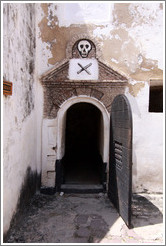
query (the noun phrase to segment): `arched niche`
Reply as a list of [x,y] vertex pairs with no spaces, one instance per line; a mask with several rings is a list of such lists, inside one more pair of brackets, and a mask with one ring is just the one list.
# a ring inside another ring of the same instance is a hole
[[63,158],[65,151],[65,136],[66,118],[67,110],[74,104],[82,102],[86,102],[92,104],[97,107],[100,111],[102,115],[103,127],[103,142],[101,148],[101,154],[103,161],[104,162],[108,163],[109,157],[109,124],[110,120],[109,118],[109,114],[107,110],[103,104],[98,100],[95,98],[90,97],[86,96],[79,96],[77,97],[73,97],[65,101],[61,106],[58,112],[57,117],[57,159],[59,159],[59,160]]

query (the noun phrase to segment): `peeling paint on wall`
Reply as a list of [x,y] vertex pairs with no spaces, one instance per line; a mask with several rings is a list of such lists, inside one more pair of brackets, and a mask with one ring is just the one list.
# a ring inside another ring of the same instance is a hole
[[[54,67],[55,64],[61,62],[66,59],[66,49],[70,41],[75,37],[81,34],[85,34],[88,36],[93,37],[96,42],[100,44],[103,62],[128,78],[129,82],[126,90],[126,94],[131,103],[133,114],[133,119],[135,128],[134,137],[134,153],[141,152],[143,146],[142,141],[146,141],[143,136],[146,136],[148,124],[151,124],[151,129],[156,129],[156,125],[158,121],[157,115],[153,124],[150,122],[151,116],[148,111],[149,97],[149,83],[150,79],[163,79],[162,65],[163,55],[162,33],[163,29],[163,4],[155,2],[147,3],[142,2],[136,3],[120,3],[108,2],[109,7],[97,21],[94,21],[94,13],[98,13],[99,5],[91,2],[91,6],[85,3],[79,5],[70,5],[70,3],[60,4],[62,3],[40,5],[41,10],[38,15],[40,20],[38,24],[39,37],[38,41],[40,44],[38,55],[43,48],[46,55],[41,55],[42,62],[40,67],[44,67],[43,73]],[[138,183],[137,189],[140,184],[141,171],[138,166],[141,165],[141,157],[134,158],[134,167],[137,173]],[[144,159],[150,160],[151,153],[155,157],[154,150],[156,147],[157,143],[153,143],[152,150],[147,150]],[[86,16],[90,10],[93,5],[93,11],[92,15]],[[145,127],[140,127],[143,123],[146,118],[146,122]],[[161,171],[161,159],[159,166]],[[162,115],[158,116],[160,121]],[[75,6],[70,12],[71,7]],[[64,9],[68,10],[67,14]],[[140,163],[136,160],[139,158]]]
[[[85,25],[80,27],[80,25],[73,25],[70,27],[70,31],[67,27],[59,27],[57,18],[56,16],[52,17],[52,14],[48,16],[49,12],[49,8],[48,8],[47,4],[42,4],[42,9],[44,13],[47,13],[47,15],[43,17],[41,21],[38,25],[40,29],[40,37],[43,43],[46,43],[46,48],[51,51],[52,57],[48,59],[48,63],[52,65],[56,64],[56,62],[59,62],[66,58],[66,51],[67,43],[72,39],[74,35],[78,34],[85,33],[87,32],[87,28]],[[52,24],[49,23],[51,22]]]
[[163,4],[155,2],[153,4],[149,2],[150,3],[136,3],[130,4],[129,8],[129,12],[133,17],[132,25],[131,26],[129,30],[129,33],[132,38],[136,41],[134,42],[138,42],[142,53],[147,59],[157,60],[158,62],[157,66],[161,69],[163,68],[163,62],[162,58],[163,48],[163,32],[161,31],[163,27],[163,13],[162,6]]
[[[143,180],[145,181],[143,185],[149,187],[153,190],[162,187],[162,113],[156,114],[148,113],[149,93],[149,79],[163,79],[162,63],[163,59],[163,3],[152,1],[150,3],[139,2],[135,3],[120,3],[108,2],[103,5],[103,3],[83,3],[71,5],[68,3],[37,3],[33,4],[21,3],[4,3],[3,17],[4,30],[3,67],[4,79],[13,82],[13,94],[10,98],[4,96],[4,167],[4,216],[5,220],[4,227],[4,232],[8,229],[12,216],[16,209],[17,202],[26,172],[27,167],[31,167],[32,171],[36,172],[36,162],[39,163],[38,167],[41,168],[42,151],[41,142],[46,140],[42,137],[43,103],[43,89],[38,79],[43,74],[56,65],[66,59],[66,50],[70,42],[76,37],[83,34],[92,37],[100,46],[104,63],[125,76],[130,80],[125,92],[131,104],[133,115],[134,134],[133,135],[133,151],[134,184],[136,188],[142,187]],[[150,181],[146,180],[146,174],[151,166],[150,175]],[[56,118],[55,121],[51,127],[55,127]],[[112,94],[111,89],[106,93]],[[156,185],[157,180],[158,188]]]
[[[74,25],[71,19],[70,22],[70,26],[67,22],[71,16],[70,10],[66,16],[63,11],[71,4],[45,4],[40,4],[43,12],[43,17],[39,24],[41,42],[48,44],[46,46],[51,53],[51,57],[49,57],[46,63],[53,65],[61,61],[66,58],[66,49],[67,43],[71,40],[73,36],[83,33],[93,36],[98,41],[101,43],[103,59],[109,64],[119,71],[124,72],[127,76],[137,80],[147,80],[155,76],[157,71],[157,76],[162,77],[162,70],[159,68],[162,61],[162,55],[160,51],[158,55],[154,54],[154,49],[156,53],[157,36],[162,27],[162,13],[161,4],[155,3],[152,9],[150,4],[138,3],[133,4],[129,3],[108,3],[110,11],[108,20],[104,24],[102,17],[100,22],[94,24],[93,17],[86,20],[86,14],[88,11],[88,5],[79,5],[79,9],[83,15],[81,16],[78,15]],[[92,3],[94,7],[94,12],[98,10],[98,6]],[[162,48],[162,44],[159,49],[161,52]],[[78,5],[74,7],[78,10]],[[84,23],[82,17],[82,16],[84,17]],[[142,62],[140,59],[141,56]]]
[[133,84],[128,84],[129,92],[131,95],[135,97],[135,95],[136,97],[139,92],[145,85],[144,83],[140,82],[139,83],[137,82],[136,84],[132,85]]

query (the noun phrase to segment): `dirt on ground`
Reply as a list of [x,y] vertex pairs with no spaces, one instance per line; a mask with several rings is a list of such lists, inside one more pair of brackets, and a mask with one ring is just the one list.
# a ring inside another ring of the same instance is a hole
[[38,193],[34,196],[29,205],[25,210],[23,215],[17,223],[13,223],[7,236],[5,243],[54,243],[58,244],[65,243],[135,243],[157,243],[155,244],[163,243],[163,235],[164,229],[163,224],[162,195],[158,194],[133,194],[132,209],[132,222],[133,228],[128,230],[128,228],[108,198],[106,194],[102,193],[96,194],[69,194],[57,193],[54,195],[46,195]]

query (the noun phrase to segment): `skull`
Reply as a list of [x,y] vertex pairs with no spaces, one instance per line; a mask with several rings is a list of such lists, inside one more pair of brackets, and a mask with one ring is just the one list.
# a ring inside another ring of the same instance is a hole
[[86,58],[88,55],[92,47],[89,41],[85,40],[81,40],[78,44],[78,49],[80,54],[82,58]]

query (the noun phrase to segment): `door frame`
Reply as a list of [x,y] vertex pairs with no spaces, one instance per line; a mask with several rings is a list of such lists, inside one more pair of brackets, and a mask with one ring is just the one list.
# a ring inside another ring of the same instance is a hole
[[58,112],[57,117],[57,149],[56,170],[56,190],[59,191],[61,190],[61,185],[63,182],[63,164],[64,166],[63,158],[65,154],[65,130],[66,122],[67,110],[74,104],[82,102],[85,103],[89,103],[97,107],[100,111],[102,116],[103,126],[103,141],[101,155],[103,162],[103,167],[101,168],[102,172],[103,187],[106,191],[106,188],[107,170],[106,170],[109,159],[109,131],[110,121],[109,114],[106,108],[101,101],[97,100],[96,98],[85,96],[76,96],[78,97],[73,97],[64,102]]
[[92,104],[98,108],[101,112],[103,121],[103,146],[101,156],[102,154],[103,162],[104,162],[108,163],[109,159],[109,137],[110,119],[109,114],[106,108],[103,103],[95,98],[86,96],[76,96],[78,97],[73,97],[65,101],[61,106],[58,112],[57,117],[57,159],[60,160],[64,157],[65,151],[65,131],[66,119],[67,109],[71,106],[76,103],[82,102],[86,102]]

